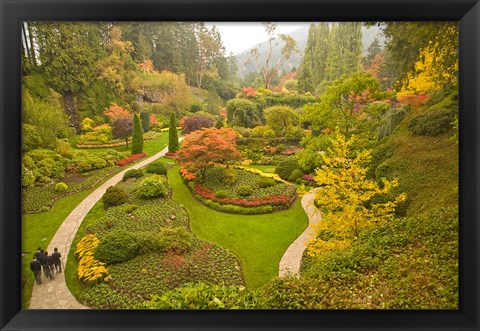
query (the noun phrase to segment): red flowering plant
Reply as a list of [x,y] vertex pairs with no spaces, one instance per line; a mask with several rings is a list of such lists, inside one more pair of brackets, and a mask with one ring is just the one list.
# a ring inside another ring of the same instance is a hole
[[125,159],[121,160],[117,162],[117,165],[122,166],[122,167],[126,165],[136,161],[148,155],[144,152],[141,153],[137,154],[133,154]]
[[191,181],[195,180],[197,176],[194,167],[194,163],[192,162],[186,162],[180,165],[180,173],[182,177],[183,178],[189,181]]
[[217,202],[221,204],[228,204],[240,206],[245,207],[256,207],[266,205],[279,206],[283,206],[288,207],[291,202],[291,197],[284,195],[275,195],[259,198],[252,198],[248,199],[242,198],[218,198],[212,190],[198,183],[194,187],[194,192],[203,198]]

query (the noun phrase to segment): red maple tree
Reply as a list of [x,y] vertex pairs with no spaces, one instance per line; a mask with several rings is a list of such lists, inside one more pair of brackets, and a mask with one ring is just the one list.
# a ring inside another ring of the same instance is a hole
[[114,102],[111,102],[111,104],[109,108],[105,108],[103,113],[109,118],[112,123],[116,120],[120,118],[129,117],[131,116],[128,110],[125,109]]
[[241,154],[238,150],[235,141],[236,133],[233,129],[227,128],[206,128],[201,130],[195,131],[185,136],[181,144],[181,148],[176,154],[175,159],[182,164],[188,164],[189,168],[199,172],[202,178],[205,178],[206,169],[211,165],[215,163],[227,164],[231,162],[240,160],[242,158]]

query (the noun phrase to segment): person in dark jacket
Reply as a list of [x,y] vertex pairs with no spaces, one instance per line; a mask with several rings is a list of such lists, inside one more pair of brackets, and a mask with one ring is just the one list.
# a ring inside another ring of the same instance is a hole
[[37,261],[41,261],[40,260],[41,255],[43,255],[43,249],[42,249],[39,247],[38,247],[36,252],[34,254],[35,258],[36,256]]
[[49,253],[46,250],[44,253],[47,257],[47,264],[50,270],[50,278],[53,279],[54,279],[54,261],[52,256],[47,254]]
[[41,275],[41,265],[39,261],[37,259],[35,255],[30,263],[30,268],[34,274],[37,284],[42,284]]
[[49,278],[53,279],[53,274],[51,271],[50,262],[53,268],[53,260],[50,255],[49,257],[47,251],[44,251],[44,253],[41,258],[40,261],[43,270],[46,278]]
[[63,272],[62,271],[61,259],[61,255],[58,251],[58,248],[54,248],[54,252],[52,255],[53,260],[55,268],[55,272],[56,271],[59,273]]

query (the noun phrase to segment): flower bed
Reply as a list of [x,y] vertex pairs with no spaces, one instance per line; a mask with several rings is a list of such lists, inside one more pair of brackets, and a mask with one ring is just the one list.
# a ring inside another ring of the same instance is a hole
[[137,205],[136,209],[129,213],[128,206],[119,206],[110,208],[105,215],[96,221],[93,225],[88,228],[88,231],[97,235],[101,238],[109,232],[115,230],[120,229],[131,232],[140,232],[145,231],[156,232],[163,228],[168,227],[187,226],[188,216],[185,210],[179,204],[172,200],[168,199],[158,201],[147,201],[142,205]]
[[[187,182],[188,187],[197,199],[201,200],[206,205],[214,209],[226,212],[242,214],[257,214],[268,213],[278,210],[289,208],[297,196],[296,187],[283,180],[275,174],[268,174],[256,169],[240,166],[231,166],[227,170],[225,166],[215,165],[207,170],[205,177],[203,182],[194,181],[189,177],[190,173],[181,169],[180,173]],[[270,178],[274,184],[263,187],[259,185],[259,180],[263,178]],[[233,183],[226,176],[224,171],[230,172],[235,172]]]
[[289,207],[292,199],[288,196],[284,195],[276,195],[268,196],[261,198],[242,199],[240,198],[217,198],[214,192],[208,188],[197,183],[194,187],[194,192],[204,198],[223,204],[229,204],[236,205],[244,207],[256,207],[264,205],[268,205],[284,207]]
[[[81,180],[68,183],[68,190],[60,192],[55,191],[55,182],[47,186],[26,188],[22,189],[22,207],[24,213],[33,213],[47,211],[49,210],[56,200],[84,190],[92,188],[107,176],[118,170],[119,166],[114,166],[92,171],[81,175]],[[65,179],[60,180],[65,182]]]
[[79,261],[79,264],[77,272],[78,275],[78,279],[87,283],[94,283],[98,282],[102,280],[107,276],[109,272],[104,263],[95,259],[93,255],[95,250],[101,241],[95,236],[95,235],[91,234],[86,236],[78,243],[77,248],[75,255]]
[[134,162],[142,158],[147,156],[148,155],[144,152],[138,154],[134,154],[125,159],[118,161],[117,164],[119,166],[124,166]]
[[[151,299],[153,295],[158,295],[186,284],[201,281],[216,284],[223,284],[244,286],[245,283],[240,263],[233,253],[215,244],[203,241],[193,236],[187,250],[172,249],[151,251],[152,248],[147,248],[129,261],[107,265],[109,276],[102,282],[88,285],[80,300],[85,304],[93,308],[105,309],[118,308],[129,309],[141,307],[142,302]],[[131,194],[127,204],[108,209],[107,213],[86,229],[90,236],[104,240],[105,236],[113,231],[122,230],[141,237],[149,233],[154,235],[162,232],[166,227],[175,230],[179,226],[185,226],[188,220],[188,216],[183,206],[170,199],[145,200],[136,198],[135,194]],[[154,240],[147,235],[144,240]],[[136,208],[132,208],[131,203],[135,203]]]
[[108,285],[104,283],[93,286],[86,291],[83,297],[84,303],[93,308],[103,309],[112,308],[135,308],[145,301],[151,299],[153,295],[160,295],[168,290],[172,290],[185,284],[202,281],[210,283],[243,286],[245,285],[239,262],[233,254],[227,250],[214,244],[202,241],[197,239],[192,250],[184,255],[168,253],[163,254],[151,253],[139,256],[127,262],[113,265],[110,268],[111,281]]

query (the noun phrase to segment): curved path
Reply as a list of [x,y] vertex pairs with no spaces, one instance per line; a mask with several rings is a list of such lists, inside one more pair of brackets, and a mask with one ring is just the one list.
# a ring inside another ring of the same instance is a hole
[[[46,250],[51,253],[56,246],[61,253],[63,258],[63,265],[65,266],[72,242],[82,221],[93,206],[101,199],[107,188],[116,184],[121,181],[125,172],[131,169],[137,169],[165,155],[168,151],[168,146],[158,153],[132,166],[125,169],[108,180],[89,195],[68,215],[55,234]],[[55,274],[55,280],[45,278],[42,271],[42,285],[34,284],[29,309],[88,309],[90,308],[80,304],[73,296],[65,283],[64,269],[61,274]]]
[[309,220],[309,224],[305,231],[290,245],[282,257],[279,264],[279,276],[283,277],[289,274],[292,274],[298,277],[303,253],[311,240],[315,238],[317,225],[321,218],[320,210],[314,205],[314,200],[315,194],[318,188],[311,190],[304,195],[301,200],[301,204],[307,215]]

